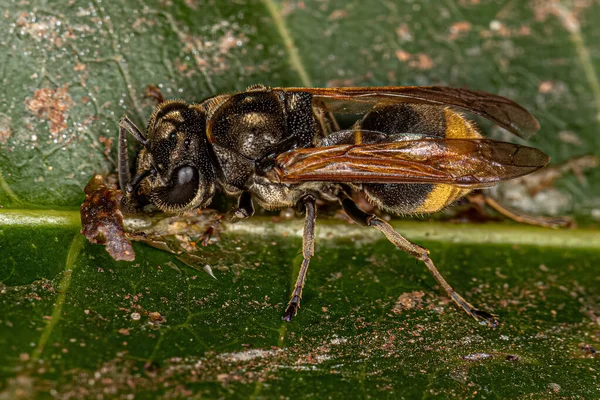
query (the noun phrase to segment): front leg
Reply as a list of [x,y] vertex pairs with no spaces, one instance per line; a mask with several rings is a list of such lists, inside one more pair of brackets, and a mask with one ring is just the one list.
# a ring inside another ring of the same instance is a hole
[[254,214],[254,208],[250,192],[243,192],[238,199],[238,204],[236,208],[229,211],[226,214],[217,216],[211,223],[200,239],[203,246],[207,246],[216,229],[221,223],[224,220],[228,222],[235,222],[249,218]]

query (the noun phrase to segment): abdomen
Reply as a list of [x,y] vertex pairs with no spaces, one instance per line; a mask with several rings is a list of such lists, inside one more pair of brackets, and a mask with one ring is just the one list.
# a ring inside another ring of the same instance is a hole
[[[355,135],[354,143],[361,140],[365,143],[369,140],[384,142],[403,140],[409,140],[422,137],[469,138],[480,138],[481,136],[470,122],[458,113],[448,108],[444,109],[432,105],[404,103],[396,105],[378,107],[365,115],[363,119],[356,124],[354,128],[382,132],[381,136],[376,139],[374,134]],[[381,209],[396,214],[408,214],[431,213],[440,210],[469,193],[470,190],[444,184],[365,184],[354,188],[363,192],[371,203]]]

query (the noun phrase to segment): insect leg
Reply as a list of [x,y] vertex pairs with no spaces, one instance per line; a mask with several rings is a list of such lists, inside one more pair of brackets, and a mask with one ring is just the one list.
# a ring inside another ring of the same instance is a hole
[[219,225],[224,220],[228,222],[235,222],[249,218],[254,214],[254,206],[250,192],[243,192],[238,199],[238,207],[232,210],[223,215],[220,215],[213,220],[202,236],[200,240],[203,246],[207,246],[210,239]]
[[573,226],[573,220],[567,217],[555,217],[533,216],[507,209],[491,197],[480,191],[475,191],[467,196],[467,200],[482,209],[485,204],[504,216],[516,222],[537,226],[554,228],[565,227]]
[[287,322],[290,322],[297,312],[300,307],[300,302],[301,298],[307,271],[311,257],[314,255],[314,242],[316,219],[316,199],[312,196],[308,196],[303,199],[306,214],[303,235],[303,247],[302,245],[303,261],[291,297],[282,319]]
[[120,121],[119,125],[118,148],[118,171],[119,185],[123,191],[129,183],[131,179],[129,162],[127,140],[127,133],[126,128]]
[[432,275],[447,293],[450,298],[470,315],[477,320],[483,320],[491,327],[497,327],[499,323],[495,315],[479,310],[473,306],[468,302],[453,289],[442,276],[437,269],[430,258],[428,250],[409,241],[394,230],[392,226],[374,215],[366,213],[359,208],[351,199],[346,197],[342,201],[342,206],[345,212],[356,222],[362,225],[372,227],[382,232],[390,242],[403,251],[419,260],[423,261]]

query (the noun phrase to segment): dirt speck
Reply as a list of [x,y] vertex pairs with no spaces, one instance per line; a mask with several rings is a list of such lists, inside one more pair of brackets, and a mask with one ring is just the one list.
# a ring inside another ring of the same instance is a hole
[[450,33],[449,38],[451,40],[455,40],[463,36],[471,30],[472,26],[470,22],[466,21],[460,21],[451,25],[449,29]]
[[404,293],[398,297],[395,305],[392,310],[393,313],[398,314],[402,313],[404,310],[419,309],[423,309],[423,303],[422,298],[424,295],[424,291],[416,291]]
[[76,71],[84,71],[86,69],[86,65],[82,63],[78,62],[74,67],[73,69]]
[[402,50],[397,50],[395,54],[397,59],[402,62],[407,62],[412,56],[411,54]]
[[397,50],[395,53],[397,59],[402,62],[407,63],[410,68],[418,69],[423,70],[428,70],[434,67],[434,63],[430,56],[424,53],[420,53],[412,54],[407,52],[403,50]]
[[548,93],[552,91],[554,86],[553,82],[551,81],[541,81],[538,87],[538,91],[541,93]]
[[72,102],[71,96],[68,92],[69,87],[67,83],[66,85],[55,89],[45,88],[38,89],[34,92],[33,97],[25,99],[25,107],[39,118],[50,121],[50,133],[54,136],[66,129],[67,125],[66,121],[68,117],[68,112]]
[[559,132],[558,137],[561,142],[578,146],[583,146],[583,143],[584,144],[582,140],[575,132],[567,130],[564,130]]
[[162,324],[166,322],[166,318],[159,313],[161,312],[151,312],[148,314],[149,320],[152,324],[158,325]]
[[2,114],[0,114],[0,144],[6,144],[13,134],[11,127],[11,118]]
[[194,10],[198,10],[199,4],[198,0],[185,0],[185,2],[186,6]]
[[346,10],[340,9],[339,10],[335,10],[329,15],[328,19],[331,21],[342,19],[348,16],[348,12]]
[[555,393],[559,393],[561,390],[561,386],[559,384],[555,383],[549,383],[548,385],[548,389]]
[[584,343],[580,343],[579,347],[583,352],[584,353],[588,355],[596,355],[598,354],[598,350],[591,345],[589,344]]

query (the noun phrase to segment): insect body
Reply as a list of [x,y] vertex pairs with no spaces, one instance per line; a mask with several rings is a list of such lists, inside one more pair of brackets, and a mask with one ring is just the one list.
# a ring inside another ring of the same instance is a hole
[[[163,211],[176,212],[209,205],[218,187],[228,195],[238,197],[238,207],[224,216],[231,221],[247,218],[254,214],[253,200],[268,210],[300,206],[306,211],[303,241],[303,261],[295,287],[282,319],[289,321],[297,313],[309,262],[314,253],[314,239],[317,199],[338,202],[349,216],[358,223],[379,230],[397,247],[423,262],[451,298],[470,315],[495,326],[497,322],[493,315],[475,308],[454,291],[433,265],[428,250],[405,239],[383,220],[360,209],[352,199],[356,193],[361,193],[376,207],[392,213],[406,215],[436,212],[477,188],[489,187],[497,182],[528,174],[544,166],[550,160],[545,154],[534,148],[482,138],[474,125],[457,112],[456,108],[482,115],[521,137],[527,138],[539,129],[539,123],[525,109],[505,98],[477,91],[439,87],[300,88],[272,88],[256,85],[243,92],[212,97],[198,104],[170,101],[160,103],[152,114],[145,135],[126,117],[121,120],[119,136],[119,177],[127,205],[148,201]],[[142,144],[135,175],[130,177],[127,155],[127,131]],[[341,114],[356,116],[348,128],[340,128],[335,116]]]

